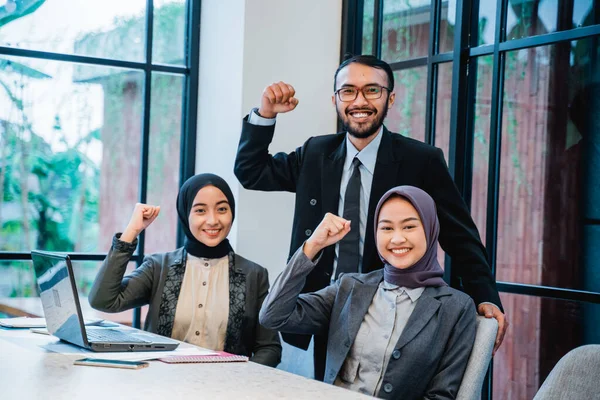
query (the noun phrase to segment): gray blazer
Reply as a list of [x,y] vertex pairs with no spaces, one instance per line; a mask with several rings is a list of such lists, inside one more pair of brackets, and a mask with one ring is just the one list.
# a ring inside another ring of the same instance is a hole
[[[149,309],[145,322],[144,330],[171,337],[177,303],[186,265],[186,253],[182,247],[172,252],[155,254],[146,256],[141,266],[128,275],[124,277],[126,267],[137,245],[137,241],[131,244],[119,241],[118,235],[113,238],[112,246],[97,275],[88,297],[91,307],[106,312],[119,312],[149,304]],[[269,290],[268,273],[266,269],[236,254],[230,253],[229,285],[230,290],[229,315],[225,344],[225,351],[235,354],[246,355],[254,362],[274,367],[280,363],[282,350],[278,333],[262,326],[258,322],[258,311]]]
[[[386,370],[378,397],[390,399],[455,399],[474,341],[476,330],[476,313],[473,300],[465,294],[449,287],[427,287],[420,297],[395,347]],[[259,319],[264,326],[284,332],[304,334],[328,334],[325,382],[333,383],[338,375],[347,356],[379,285],[383,278],[383,269],[366,274],[343,274],[336,283],[316,292],[300,294],[306,278],[315,265],[299,248],[274,284],[261,309]]]

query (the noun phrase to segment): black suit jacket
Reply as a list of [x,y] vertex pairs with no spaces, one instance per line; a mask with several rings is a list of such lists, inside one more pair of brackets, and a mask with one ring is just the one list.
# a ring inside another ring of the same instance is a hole
[[[487,260],[487,254],[468,209],[450,175],[441,150],[421,142],[390,132],[384,127],[383,134],[377,157],[369,203],[363,258],[362,272],[366,273],[382,267],[375,247],[373,218],[376,205],[385,192],[395,186],[408,185],[419,187],[428,193],[436,203],[440,225],[439,241],[444,251],[452,257],[453,271],[461,278],[462,289],[474,299],[475,303],[490,302],[502,308],[496,285]],[[246,117],[243,124],[234,170],[239,181],[247,189],[267,191],[287,191],[296,193],[295,208],[290,250],[290,258],[312,233],[327,212],[337,214],[342,171],[346,154],[345,133],[312,137],[291,153],[269,154],[268,149],[274,134],[275,126],[258,126],[250,124]],[[334,245],[325,249],[318,266],[308,276],[303,292],[317,291],[329,285],[333,266]],[[284,335],[285,341],[300,348],[307,348],[309,339],[292,339]]]

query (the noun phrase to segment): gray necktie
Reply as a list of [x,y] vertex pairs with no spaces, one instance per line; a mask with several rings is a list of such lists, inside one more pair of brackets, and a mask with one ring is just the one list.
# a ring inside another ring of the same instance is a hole
[[360,221],[360,198],[361,176],[359,168],[361,164],[360,160],[355,157],[352,163],[353,171],[347,185],[344,200],[343,218],[351,221],[351,231],[340,241],[339,248],[339,254],[336,271],[336,280],[340,273],[355,272],[360,272],[359,267],[359,253]]

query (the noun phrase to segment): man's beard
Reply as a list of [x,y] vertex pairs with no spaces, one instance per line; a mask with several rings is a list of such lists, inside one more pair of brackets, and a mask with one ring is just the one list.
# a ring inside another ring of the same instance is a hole
[[[371,123],[367,124],[352,124],[350,121],[350,116],[348,115],[348,111],[346,111],[346,115],[342,115],[338,109],[338,116],[342,122],[345,131],[355,138],[362,139],[367,138],[378,132],[383,123],[384,120],[387,115],[388,111],[388,105],[389,99],[387,99],[384,107],[381,114],[377,114],[375,119]],[[377,112],[374,108],[368,110],[372,112]],[[356,109],[351,110],[356,112]]]

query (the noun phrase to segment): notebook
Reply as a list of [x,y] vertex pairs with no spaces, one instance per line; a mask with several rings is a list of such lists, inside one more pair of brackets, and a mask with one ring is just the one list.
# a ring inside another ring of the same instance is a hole
[[249,361],[249,357],[245,356],[231,354],[223,351],[219,351],[216,355],[198,355],[178,356],[174,356],[159,358],[160,361],[171,364],[172,363],[212,363],[235,362],[245,362]]

